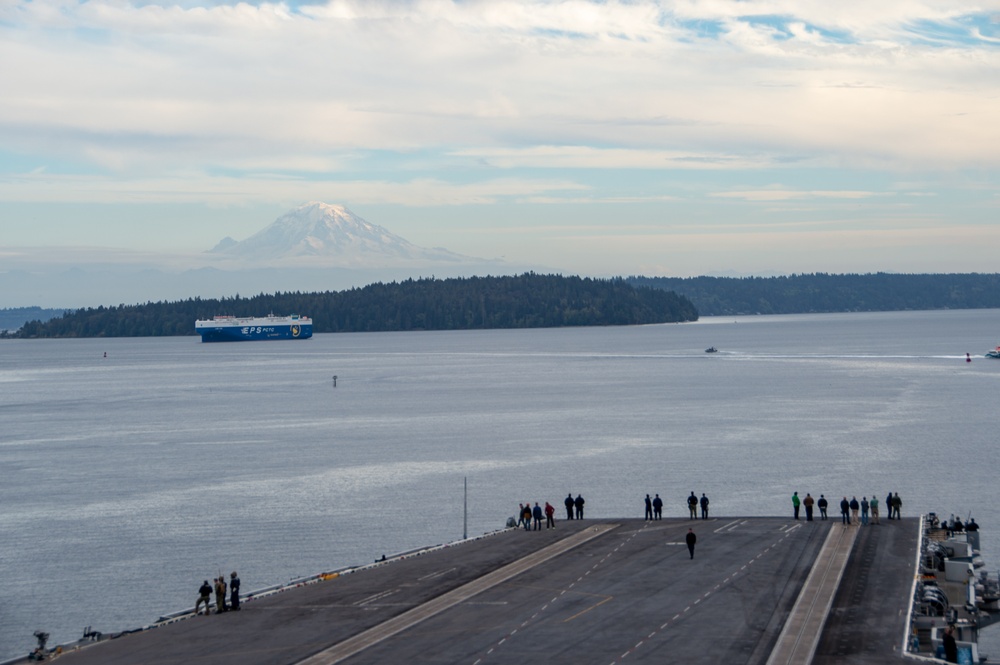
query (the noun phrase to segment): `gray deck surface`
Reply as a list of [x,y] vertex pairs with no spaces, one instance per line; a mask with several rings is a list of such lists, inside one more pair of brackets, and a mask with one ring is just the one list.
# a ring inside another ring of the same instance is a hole
[[[423,554],[249,602],[241,612],[186,619],[157,629],[113,639],[58,658],[64,665],[202,663],[251,665],[342,662],[352,665],[392,663],[658,663],[765,664],[820,550],[836,522],[753,517],[693,520],[673,518],[652,522],[630,519],[559,522],[557,530],[534,532],[513,531]],[[813,660],[818,665],[883,663],[895,659],[903,633],[917,547],[918,520],[911,519],[860,529]],[[695,529],[699,541],[692,561],[683,540],[689,526]]]

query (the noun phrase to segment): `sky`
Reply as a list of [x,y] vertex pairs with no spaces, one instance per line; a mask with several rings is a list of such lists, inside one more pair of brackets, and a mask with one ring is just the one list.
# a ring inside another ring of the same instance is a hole
[[0,272],[30,255],[68,266],[94,259],[138,262],[152,256],[183,257],[206,251],[227,235],[242,240],[307,200],[340,204],[418,245],[585,275],[767,275],[812,272],[999,272],[1000,256],[1000,3],[915,0],[703,0],[604,2],[584,1],[335,0],[317,3],[107,0],[0,0]]

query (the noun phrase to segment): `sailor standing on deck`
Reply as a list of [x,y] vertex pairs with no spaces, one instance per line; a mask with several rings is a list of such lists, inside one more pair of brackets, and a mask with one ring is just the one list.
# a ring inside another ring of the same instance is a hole
[[827,514],[828,502],[822,493],[817,503],[820,510],[821,520],[827,520],[828,516]]
[[873,495],[873,496],[869,503],[871,514],[872,524],[879,525],[879,502],[877,496]]
[[693,490],[690,495],[687,499],[687,503],[689,508],[690,519],[697,519],[697,513],[698,499]]
[[575,503],[571,493],[570,493],[564,501],[567,513],[567,520],[574,520],[574,509]]
[[857,501],[856,496],[852,496],[852,500],[850,501],[849,505],[851,512],[852,522],[856,524],[858,523],[858,513],[860,506],[859,502]]
[[582,520],[584,516],[584,507],[585,501],[582,496],[583,495],[578,494],[574,502],[575,507],[576,511],[576,520]]
[[702,515],[702,519],[708,519],[708,514],[709,500],[705,494],[703,493],[700,500],[701,511]]
[[240,606],[239,592],[240,588],[240,580],[235,570],[231,574],[230,585],[230,609],[234,611],[240,611]]
[[891,520],[893,519],[893,502],[892,504],[893,497],[892,492],[889,492],[886,498],[885,504],[888,515],[888,519]]
[[802,504],[805,508],[806,518],[807,521],[813,521],[813,512],[814,500],[811,496],[811,494],[807,493],[806,497],[803,499]]
[[215,584],[216,608],[216,614],[227,611],[228,607],[226,601],[226,592],[227,586],[224,576],[220,575]]
[[842,524],[851,524],[849,511],[850,505],[845,495],[840,504],[842,516]]
[[950,624],[945,631],[942,640],[943,649],[944,649],[945,660],[950,663],[958,663],[958,656],[957,643],[954,636],[954,627]]
[[662,518],[662,512],[663,502],[657,493],[654,498],[652,503],[654,511],[654,519],[659,520]]
[[645,498],[645,520],[653,520],[652,501],[648,493]]
[[792,502],[794,515],[794,519],[798,520],[799,518],[800,501],[797,492],[793,492],[792,498]]
[[535,503],[532,514],[534,521],[534,530],[541,530],[541,527],[543,515],[543,511],[537,501]]

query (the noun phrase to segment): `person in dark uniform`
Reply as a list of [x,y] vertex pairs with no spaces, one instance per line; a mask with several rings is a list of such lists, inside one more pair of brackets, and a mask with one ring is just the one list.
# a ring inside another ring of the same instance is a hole
[[576,514],[576,519],[582,520],[584,515],[584,507],[585,501],[582,496],[583,495],[578,494],[574,502],[575,506]]
[[696,519],[697,515],[698,499],[693,490],[687,499],[688,508],[689,506],[690,519]]
[[901,520],[901,511],[902,501],[897,492],[893,496],[891,505],[892,507],[892,511],[895,515],[896,520]]
[[702,519],[708,519],[708,514],[709,500],[705,494],[703,493],[700,500]]
[[942,640],[944,650],[945,660],[950,663],[958,663],[958,656],[957,643],[954,636],[954,628],[950,624],[945,631]]
[[817,505],[820,511],[821,519],[823,520],[827,520],[828,516],[827,514],[828,502],[823,494],[821,494],[820,498],[817,502]]
[[846,496],[844,496],[840,504],[842,516],[842,524],[851,524],[849,511],[850,509],[850,504],[846,498]]
[[814,500],[811,496],[811,494],[807,493],[801,504],[805,507],[806,521],[813,521],[813,512]]
[[532,511],[530,503],[526,503],[522,512],[523,521],[525,530],[531,530]]
[[648,493],[645,498],[645,520],[652,520],[653,518],[652,501]]
[[570,493],[564,501],[567,513],[567,520],[574,520],[574,509],[575,503],[571,493]]
[[690,555],[690,559],[693,559],[694,555],[695,546],[697,539],[696,535],[690,527],[686,537],[686,543],[689,550]]
[[893,497],[892,492],[889,492],[886,498],[885,504],[888,515],[888,519],[891,520],[893,519],[893,506],[892,501]]
[[654,512],[654,519],[659,520],[662,518],[662,512],[663,502],[657,493],[654,498],[652,503]]
[[533,509],[532,514],[534,521],[534,530],[541,530],[543,514],[542,508],[539,505],[536,501]]
[[230,609],[234,611],[240,611],[240,600],[239,596],[240,584],[240,580],[236,571],[232,571],[229,585],[230,591]]
[[198,615],[200,606],[204,604],[206,617],[209,613],[209,605],[212,591],[212,587],[206,579],[199,589],[199,596],[196,602],[194,614]]
[[979,530],[979,525],[975,522],[974,518],[970,518],[969,522],[965,525],[966,531],[975,532]]

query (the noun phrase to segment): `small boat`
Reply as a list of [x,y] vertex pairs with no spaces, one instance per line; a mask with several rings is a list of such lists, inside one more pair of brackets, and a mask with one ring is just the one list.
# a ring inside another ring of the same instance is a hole
[[1000,345],[993,350],[990,351],[985,354],[985,357],[990,358],[1000,358]]
[[717,353],[718,351],[717,347],[712,346],[706,349],[705,348],[705,353]]

